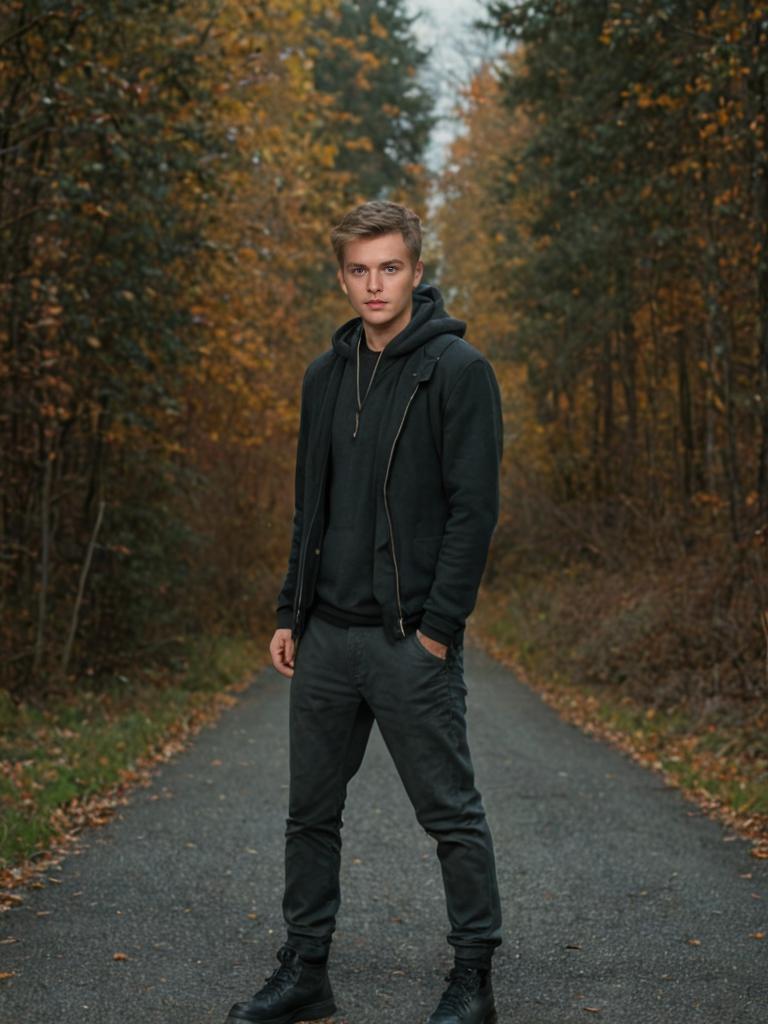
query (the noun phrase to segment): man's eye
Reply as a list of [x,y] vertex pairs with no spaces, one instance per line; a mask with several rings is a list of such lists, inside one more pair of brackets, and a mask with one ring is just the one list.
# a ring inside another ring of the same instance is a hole
[[357,276],[362,276],[365,272],[365,268],[359,267],[354,267],[351,271],[352,275]]
[[385,271],[389,273],[393,273],[397,272],[398,268],[396,265],[387,265],[384,269],[386,270]]

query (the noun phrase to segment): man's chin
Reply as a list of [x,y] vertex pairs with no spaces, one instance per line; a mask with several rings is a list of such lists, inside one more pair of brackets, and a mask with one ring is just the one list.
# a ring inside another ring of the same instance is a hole
[[410,313],[402,309],[394,310],[388,305],[378,310],[372,310],[365,306],[358,312],[364,325],[372,327],[379,331],[395,325],[402,320],[404,327],[410,318]]

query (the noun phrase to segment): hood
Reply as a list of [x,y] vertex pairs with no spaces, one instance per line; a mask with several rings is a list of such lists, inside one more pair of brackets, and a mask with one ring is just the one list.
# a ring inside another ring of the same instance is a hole
[[[383,358],[393,358],[408,355],[434,337],[444,334],[464,335],[466,328],[466,322],[447,316],[442,296],[438,288],[433,285],[421,284],[414,288],[412,318],[405,328],[388,343],[384,350]],[[356,316],[338,328],[332,337],[332,345],[335,352],[348,360],[354,353],[362,318]]]

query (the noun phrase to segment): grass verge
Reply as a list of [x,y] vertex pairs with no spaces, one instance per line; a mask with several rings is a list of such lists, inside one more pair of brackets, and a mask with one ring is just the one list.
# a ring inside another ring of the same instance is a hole
[[[484,591],[472,621],[472,633],[494,657],[506,664],[564,718],[586,732],[608,742],[646,766],[661,772],[668,784],[679,788],[705,811],[752,841],[753,856],[768,859],[768,706],[762,701],[697,705],[684,700],[662,707],[627,694],[621,684],[583,682],[572,669],[562,639],[574,632],[573,603],[569,606],[569,622],[561,622],[541,609],[547,602],[529,590],[526,594]],[[599,626],[591,624],[592,633],[601,628],[617,650],[621,648],[622,635],[610,617]],[[593,601],[584,607],[595,608]],[[610,678],[610,662],[606,674]]]
[[32,880],[64,852],[84,826],[105,824],[133,786],[148,784],[154,766],[181,750],[198,730],[235,701],[234,691],[247,685],[253,673],[266,663],[265,644],[252,639],[206,637],[194,642],[177,672],[145,668],[129,680],[122,676],[73,688],[69,693],[48,697],[43,704],[16,703],[0,690],[0,887],[6,890],[0,905],[12,905],[22,899],[10,891]]

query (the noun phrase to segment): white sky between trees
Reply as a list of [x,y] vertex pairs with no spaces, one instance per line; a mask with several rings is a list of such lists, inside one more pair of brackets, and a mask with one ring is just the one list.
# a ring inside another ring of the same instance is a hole
[[488,59],[493,49],[492,41],[472,29],[472,21],[484,17],[485,6],[482,0],[407,0],[406,5],[410,13],[420,16],[413,27],[420,44],[432,49],[431,67],[427,74],[427,85],[436,96],[436,110],[439,118],[427,156],[427,164],[433,172],[438,172],[445,159],[447,148],[460,126],[455,116],[454,110],[460,88],[466,84],[483,59]]

